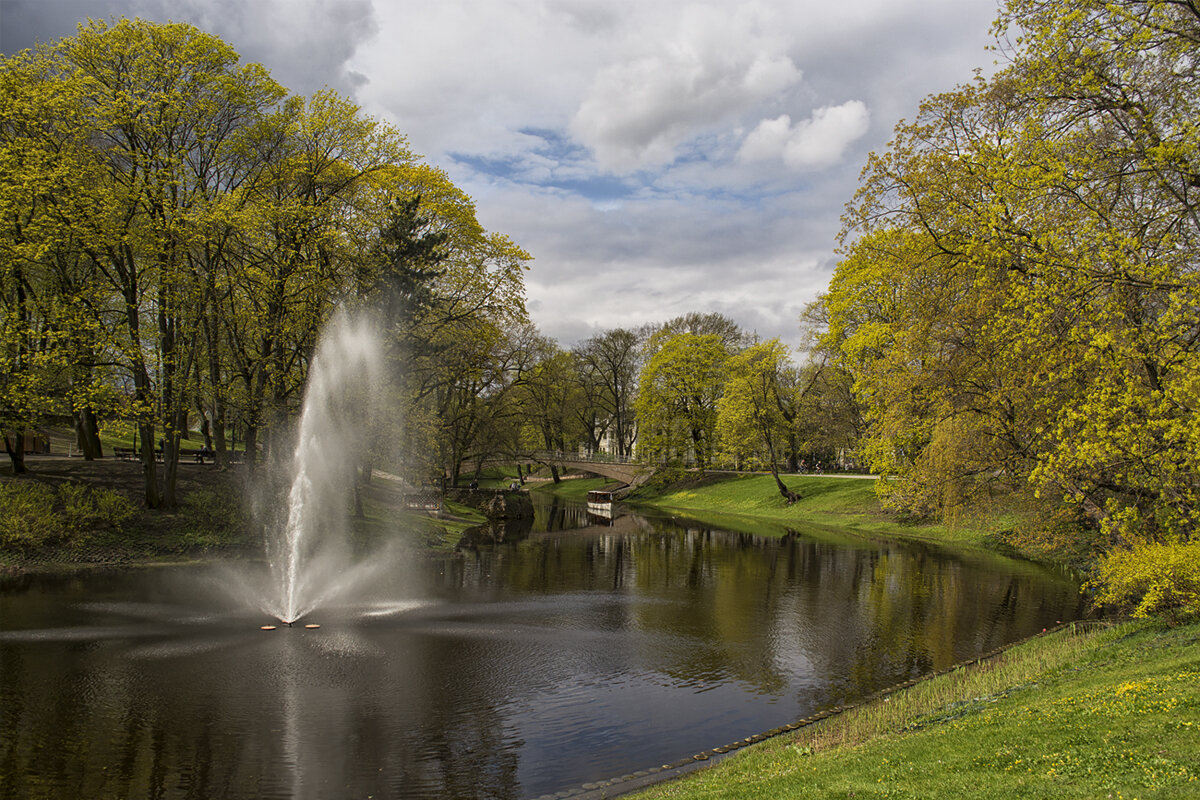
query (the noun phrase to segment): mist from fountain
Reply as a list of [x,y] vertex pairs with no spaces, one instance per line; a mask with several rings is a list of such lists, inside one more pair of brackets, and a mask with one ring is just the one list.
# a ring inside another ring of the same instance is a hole
[[373,573],[380,571],[388,559],[355,557],[349,538],[348,517],[354,489],[356,458],[366,447],[372,420],[380,407],[384,377],[382,352],[369,317],[353,319],[340,313],[327,325],[310,368],[292,463],[291,480],[283,518],[270,524],[267,545],[270,589],[260,593],[259,604],[262,610],[285,623],[291,624],[322,605],[337,601],[368,583]]

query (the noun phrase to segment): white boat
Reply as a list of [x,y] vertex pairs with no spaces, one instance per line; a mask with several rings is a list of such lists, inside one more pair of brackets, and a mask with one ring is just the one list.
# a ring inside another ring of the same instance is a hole
[[587,498],[587,513],[607,519],[611,520],[613,516],[613,506],[614,500],[612,492],[600,490],[588,491]]

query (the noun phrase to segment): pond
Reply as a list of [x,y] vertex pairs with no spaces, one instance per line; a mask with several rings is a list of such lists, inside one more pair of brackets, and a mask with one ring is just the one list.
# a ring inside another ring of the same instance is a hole
[[582,507],[557,505],[545,511],[528,539],[456,558],[407,557],[367,604],[319,611],[302,621],[322,626],[259,630],[269,620],[237,606],[225,592],[223,566],[160,567],[9,579],[0,586],[0,784],[5,798],[525,798],[577,791],[586,784],[672,763],[989,651],[1080,614],[1078,585],[1060,574],[1000,557],[952,555],[935,547],[867,539],[832,529],[802,529],[777,538],[627,513],[602,526],[555,531],[587,520]]

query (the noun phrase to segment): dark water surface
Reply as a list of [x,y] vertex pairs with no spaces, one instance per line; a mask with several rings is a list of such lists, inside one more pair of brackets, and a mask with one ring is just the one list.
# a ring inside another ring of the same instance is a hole
[[[529,798],[679,760],[991,650],[1078,614],[1078,586],[1062,576],[1019,562],[981,556],[955,557],[931,547],[872,541],[826,529],[773,538],[626,515],[610,527],[552,533],[544,520],[528,540],[490,552],[445,559],[411,558],[404,575],[367,604],[312,614],[320,629],[258,630],[270,621],[238,607],[222,593],[220,572],[212,567],[165,567],[9,580],[0,589],[0,798]],[[582,509],[555,510],[562,524],[579,524]]]

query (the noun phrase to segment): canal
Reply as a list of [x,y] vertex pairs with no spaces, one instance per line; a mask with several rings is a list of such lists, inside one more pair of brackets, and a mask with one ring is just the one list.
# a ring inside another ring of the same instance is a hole
[[435,558],[398,549],[353,602],[317,611],[306,621],[322,627],[259,630],[266,620],[237,602],[226,564],[141,568],[7,579],[0,585],[0,796],[7,798],[528,798],[575,790],[585,784],[671,763],[982,654],[1080,614],[1079,587],[1065,575],[987,553],[951,553],[933,546],[865,538],[837,528],[803,528],[773,536],[627,512],[592,527],[582,506],[547,502],[528,536],[506,546]]

